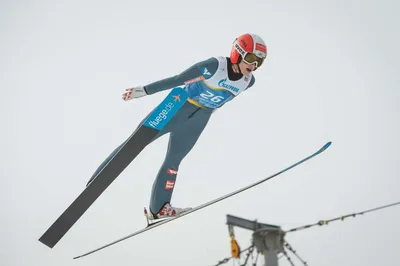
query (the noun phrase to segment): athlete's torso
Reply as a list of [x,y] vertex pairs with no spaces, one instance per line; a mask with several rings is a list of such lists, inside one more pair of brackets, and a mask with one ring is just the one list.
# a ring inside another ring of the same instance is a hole
[[201,80],[185,85],[185,89],[188,94],[189,100],[192,104],[202,107],[213,109],[219,108],[224,104],[231,100],[248,88],[252,79],[252,73],[248,76],[243,75],[239,80],[229,80],[228,67],[232,67],[228,63],[226,57],[217,57],[218,65],[214,71],[208,69],[207,66],[199,67],[203,77]]

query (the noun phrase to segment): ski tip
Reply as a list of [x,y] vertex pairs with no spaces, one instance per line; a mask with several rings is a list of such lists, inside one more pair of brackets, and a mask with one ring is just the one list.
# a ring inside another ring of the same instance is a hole
[[328,142],[321,148],[319,152],[321,152],[327,149],[332,143],[330,140],[329,142]]

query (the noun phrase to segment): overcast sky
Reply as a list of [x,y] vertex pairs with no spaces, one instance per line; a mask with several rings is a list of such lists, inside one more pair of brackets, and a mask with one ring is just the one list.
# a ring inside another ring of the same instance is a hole
[[[176,265],[211,266],[231,254],[226,219],[226,214],[278,225],[286,229],[394,202],[399,201],[400,143],[399,6],[398,1],[381,0],[295,1],[186,1],[180,0],[160,1],[4,1],[0,1],[0,53],[1,177],[0,264],[10,266],[43,266]],[[177,74],[193,64],[213,56],[228,56],[235,37],[246,32],[258,33],[268,44],[268,57],[263,67],[256,71],[254,86],[214,114],[196,146],[182,163],[172,201],[178,207],[196,206],[268,176],[314,152],[330,140],[333,145],[320,156],[274,179],[240,195],[79,260],[72,258],[143,228],[145,221],[142,212],[144,206],[148,206],[152,184],[165,155],[167,136],[148,146],[118,178],[52,250],[37,240],[79,194],[94,171],[110,152],[128,137],[145,115],[167,96],[168,91],[127,102],[120,98],[125,88],[148,83]],[[286,239],[311,266],[364,265],[399,266],[400,206],[348,220],[287,235]],[[251,241],[251,231],[237,230],[238,243],[245,249]],[[280,265],[290,265],[282,260]]]

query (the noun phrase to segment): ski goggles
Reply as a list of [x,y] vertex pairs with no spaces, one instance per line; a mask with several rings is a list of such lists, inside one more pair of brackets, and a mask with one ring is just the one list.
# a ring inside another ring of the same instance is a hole
[[242,57],[242,60],[247,64],[252,65],[250,64],[255,64],[257,69],[259,67],[260,67],[264,61],[264,58],[262,58],[253,53],[249,52],[246,52],[239,44],[237,40],[235,40],[234,45],[235,48],[239,53]]
[[257,68],[261,66],[264,60],[264,58],[261,58],[256,55],[253,53],[246,53],[244,57],[242,57],[242,60],[247,64],[252,65],[250,64],[255,64]]

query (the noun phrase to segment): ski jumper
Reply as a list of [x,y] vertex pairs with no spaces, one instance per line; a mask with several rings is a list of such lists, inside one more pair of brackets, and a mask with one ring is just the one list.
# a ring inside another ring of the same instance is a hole
[[[158,173],[153,185],[150,201],[150,210],[153,214],[157,214],[163,207],[166,203],[170,203],[172,196],[180,164],[185,157],[191,150],[197,141],[215,110],[234,98],[254,84],[256,78],[251,74],[248,76],[233,72],[231,63],[229,58],[221,57],[213,57],[204,61],[198,62],[178,75],[158,81],[144,86],[145,91],[149,95],[179,86],[183,86],[188,95],[188,100],[168,123],[152,141],[157,139],[167,133],[170,133],[168,147],[165,159]],[[92,177],[96,176],[98,172],[102,169],[119,149],[121,145],[101,164]],[[146,117],[141,124],[148,118]]]

